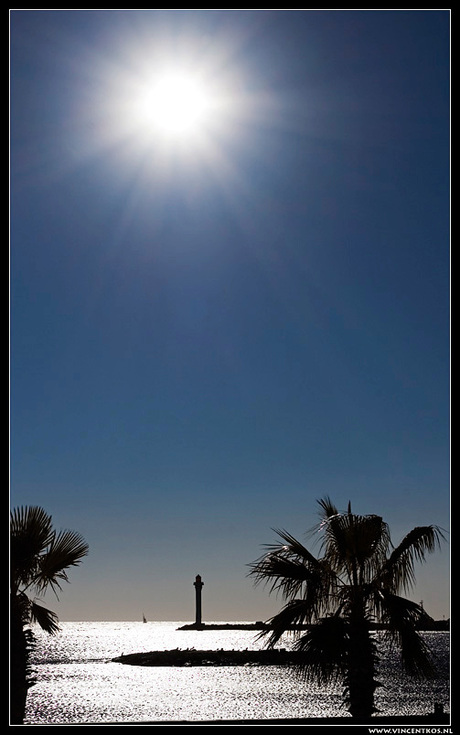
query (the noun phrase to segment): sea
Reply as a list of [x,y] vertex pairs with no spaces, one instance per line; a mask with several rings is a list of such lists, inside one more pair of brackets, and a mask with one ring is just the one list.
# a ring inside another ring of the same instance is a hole
[[[36,683],[28,692],[25,725],[64,725],[89,724],[110,725],[208,722],[212,721],[267,720],[290,718],[344,717],[341,685],[321,686],[307,684],[288,667],[272,665],[218,666],[205,665],[200,666],[146,667],[117,663],[113,659],[123,654],[175,649],[218,650],[252,650],[265,647],[254,630],[178,630],[185,622],[61,622],[61,631],[53,637],[34,627],[37,644],[33,659],[33,667]],[[437,702],[449,713],[449,684],[450,660],[448,631],[423,633],[436,661],[439,673],[434,680],[426,681],[411,678],[404,675],[397,653],[387,650],[377,676],[381,684],[376,693],[376,705],[381,715],[400,716],[430,714]],[[280,648],[292,647],[293,637],[288,636],[279,643]]]

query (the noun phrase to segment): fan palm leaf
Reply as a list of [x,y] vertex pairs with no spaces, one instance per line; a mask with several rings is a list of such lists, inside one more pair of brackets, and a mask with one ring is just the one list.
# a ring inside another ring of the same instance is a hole
[[331,616],[320,619],[305,633],[299,637],[295,645],[295,649],[302,654],[298,664],[298,671],[306,681],[316,682],[321,685],[333,683],[342,678],[347,668],[346,657],[347,655],[345,621],[341,616]]
[[36,586],[39,592],[45,591],[48,587],[52,588],[54,592],[61,589],[61,582],[68,582],[67,569],[72,566],[77,566],[82,559],[87,553],[88,548],[86,543],[81,535],[73,531],[66,530],[54,535],[51,540],[46,554],[41,557],[40,562],[35,581]]
[[46,632],[52,635],[58,632],[59,630],[58,616],[52,611],[44,607],[35,601],[31,601],[30,612],[30,621],[37,623]]
[[335,573],[331,568],[327,559],[317,559],[306,547],[285,531],[276,531],[284,543],[268,546],[268,553],[251,566],[250,576],[254,576],[255,584],[268,584],[271,592],[279,593],[287,601],[300,596],[303,605],[302,616],[303,622],[308,622],[327,613],[331,605],[331,598],[335,597],[338,580]]
[[445,539],[443,532],[439,527],[432,525],[413,528],[392,551],[382,568],[379,576],[382,584],[396,593],[401,590],[406,592],[415,585],[415,564],[425,562],[427,554],[435,551]]
[[410,600],[383,590],[378,595],[378,605],[380,609],[379,618],[385,626],[385,637],[393,647],[400,648],[402,665],[408,674],[415,676],[432,677],[435,673],[429,647],[418,632],[429,621],[429,617],[422,606]]
[[11,516],[10,540],[11,582],[15,589],[21,585],[26,587],[33,583],[38,570],[40,556],[45,552],[53,537],[52,519],[41,507],[21,507],[12,511]]

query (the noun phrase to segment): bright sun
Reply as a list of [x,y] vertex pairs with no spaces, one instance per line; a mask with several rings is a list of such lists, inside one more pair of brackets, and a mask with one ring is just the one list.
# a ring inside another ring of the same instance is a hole
[[170,72],[162,75],[146,89],[144,89],[137,102],[136,111],[140,124],[152,130],[174,138],[181,137],[188,137],[201,132],[209,120],[211,109],[211,96],[202,83],[192,76],[185,73]]
[[177,52],[177,59],[162,49],[152,56],[140,45],[129,49],[129,63],[106,64],[97,68],[96,85],[83,91],[78,112],[83,115],[93,150],[107,150],[123,160],[137,162],[143,171],[162,171],[164,167],[183,161],[187,165],[198,160],[221,171],[233,167],[226,153],[227,143],[237,141],[239,135],[244,134],[246,122],[254,117],[254,98],[249,102],[239,75],[223,63],[221,58],[202,57],[197,53],[190,59]]

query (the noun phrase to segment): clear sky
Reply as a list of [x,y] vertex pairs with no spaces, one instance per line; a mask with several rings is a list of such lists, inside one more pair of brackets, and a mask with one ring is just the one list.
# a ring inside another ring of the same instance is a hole
[[[10,10],[11,79],[11,235],[10,239],[11,369],[10,505],[43,505],[57,527],[78,530],[90,545],[90,554],[71,575],[58,601],[48,600],[62,620],[178,620],[194,620],[194,575],[202,576],[204,620],[253,620],[269,618],[282,604],[247,578],[248,568],[282,527],[301,539],[318,520],[316,500],[328,494],[339,508],[382,515],[390,526],[395,544],[415,525],[450,527],[449,393],[450,127],[450,11],[272,10]],[[414,596],[435,618],[450,617],[448,543],[419,572]],[[173,71],[195,97],[167,82],[173,100],[161,101],[154,90]]]

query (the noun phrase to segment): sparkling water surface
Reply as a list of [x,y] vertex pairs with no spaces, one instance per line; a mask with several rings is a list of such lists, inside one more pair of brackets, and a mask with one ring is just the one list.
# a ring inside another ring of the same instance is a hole
[[[122,654],[151,651],[194,648],[198,650],[239,650],[264,648],[264,642],[257,639],[257,632],[248,630],[180,631],[181,622],[69,622],[61,624],[61,632],[55,637],[34,628],[38,643],[34,658],[34,671],[38,682],[29,691],[25,724],[68,724],[230,720],[346,716],[341,700],[342,686],[319,687],[305,684],[290,670],[282,666],[198,667],[141,667],[114,663],[112,659]],[[433,681],[414,680],[403,675],[397,655],[388,653],[383,662],[378,678],[382,685],[376,692],[376,704],[382,715],[424,714],[432,712],[435,702],[442,703],[447,712],[449,708],[449,634],[442,631],[424,634],[436,658],[440,675]],[[290,648],[293,639],[288,637],[280,643],[280,647]]]

